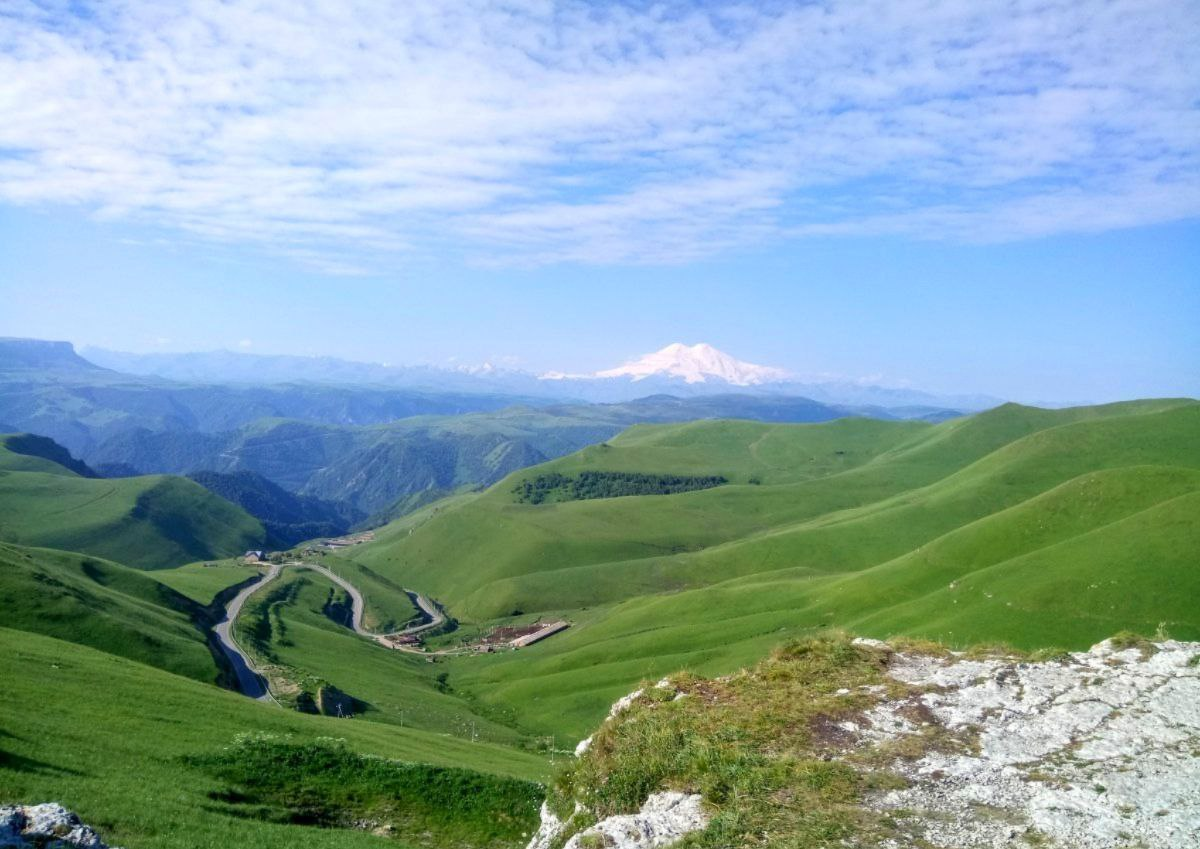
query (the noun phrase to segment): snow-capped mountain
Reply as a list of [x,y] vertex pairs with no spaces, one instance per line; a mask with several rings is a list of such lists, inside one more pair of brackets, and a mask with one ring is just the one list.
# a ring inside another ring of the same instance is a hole
[[684,380],[686,384],[721,382],[734,386],[753,386],[786,380],[790,374],[783,369],[741,361],[705,343],[688,346],[681,343],[673,343],[659,350],[615,368],[597,372],[591,375],[571,375],[555,372],[542,375],[542,379],[555,380],[588,377],[597,379],[628,378],[636,383],[652,377]]
[[403,366],[354,362],[335,358],[256,354],[222,351],[174,354],[133,354],[90,348],[82,352],[89,362],[123,373],[158,376],[173,380],[247,384],[318,383],[404,387],[430,391],[505,394],[528,401],[539,399],[597,402],[625,402],[650,395],[668,394],[680,397],[727,394],[766,395],[804,397],[823,403],[871,407],[930,407],[976,410],[1000,404],[999,399],[976,395],[934,395],[911,388],[879,386],[869,381],[804,380],[781,369],[741,361],[707,344],[687,345],[676,343],[618,367],[586,374],[555,372],[538,374],[492,365],[473,367]]

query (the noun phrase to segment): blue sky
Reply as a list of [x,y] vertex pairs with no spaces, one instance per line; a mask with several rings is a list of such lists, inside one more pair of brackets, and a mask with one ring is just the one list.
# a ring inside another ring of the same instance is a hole
[[388,362],[497,363],[535,370],[593,371],[674,341],[707,341],[742,359],[786,367],[805,377],[832,377],[1059,402],[1200,392],[1200,6],[1170,1],[967,3],[699,4],[228,2],[74,4],[17,0],[0,13],[0,334],[47,337],[128,350],[234,349],[331,355]]

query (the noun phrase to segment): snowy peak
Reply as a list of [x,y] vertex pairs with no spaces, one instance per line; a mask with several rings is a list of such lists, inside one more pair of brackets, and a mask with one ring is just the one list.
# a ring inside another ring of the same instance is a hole
[[595,378],[614,378],[627,377],[637,381],[652,377],[682,378],[688,384],[708,382],[711,378],[738,386],[758,385],[787,379],[790,375],[785,370],[741,361],[705,343],[688,346],[681,343],[673,343],[660,350],[613,369],[597,372]]

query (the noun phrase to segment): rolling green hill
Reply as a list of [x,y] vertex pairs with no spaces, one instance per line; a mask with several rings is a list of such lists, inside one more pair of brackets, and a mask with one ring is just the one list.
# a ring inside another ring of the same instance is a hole
[[[637,422],[661,422],[733,416],[779,421],[827,421],[845,413],[841,410],[801,398],[763,398],[729,395],[692,399],[657,396],[621,404],[578,404],[543,407],[515,406],[500,410],[449,416],[421,415],[369,427],[268,417],[222,433],[198,433],[182,429],[131,429],[111,437],[85,455],[101,470],[122,466],[144,471],[186,474],[205,469],[225,473],[251,471],[290,491],[345,505],[372,515],[418,496],[442,495],[464,486],[490,485],[514,471],[601,442]],[[888,418],[888,412],[874,409],[870,414]]]
[[[527,727],[581,735],[607,705],[639,679],[687,667],[718,673],[751,661],[787,636],[833,625],[873,636],[912,634],[962,644],[1003,639],[1021,647],[1082,647],[1125,628],[1153,633],[1160,625],[1178,637],[1199,637],[1200,549],[1200,403],[1165,399],[1053,411],[1008,405],[972,417],[938,424],[845,420],[809,426],[720,421],[632,428],[610,442],[511,476],[482,495],[386,529],[351,556],[381,574],[433,596],[466,625],[499,622],[512,615],[566,615],[576,627],[538,646],[512,654],[454,659],[449,665],[451,683],[487,703],[519,713]],[[527,477],[586,471],[725,477],[730,483],[703,491],[540,504],[521,503],[515,491]]]
[[42,634],[85,645],[203,681],[214,682],[219,674],[200,627],[204,612],[198,604],[139,571],[94,557],[45,549],[32,549],[0,543],[0,597],[5,599],[4,619],[6,627]]
[[0,540],[26,545],[82,552],[139,568],[163,568],[202,559],[228,556],[250,548],[261,547],[266,537],[262,525],[243,511],[189,480],[165,475],[117,479],[86,478],[46,457],[14,452],[7,445],[11,437],[0,437]]
[[[306,715],[251,701],[239,695],[110,654],[37,634],[0,628],[0,798],[7,802],[59,801],[101,831],[106,842],[132,849],[289,849],[296,846],[330,849],[381,847],[522,847],[519,832],[536,825],[536,799],[549,770],[544,758],[481,741],[473,742],[411,728]],[[316,817],[331,806],[350,815],[395,824],[394,837],[384,839],[353,823]],[[445,833],[430,831],[445,824],[444,806],[458,818]],[[514,810],[514,799],[524,800],[522,810]]]

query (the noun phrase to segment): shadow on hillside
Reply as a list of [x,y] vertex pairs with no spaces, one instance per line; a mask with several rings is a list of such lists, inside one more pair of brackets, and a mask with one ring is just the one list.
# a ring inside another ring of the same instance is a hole
[[17,772],[23,772],[48,775],[83,777],[88,774],[81,771],[49,764],[45,762],[19,755],[0,749],[0,769],[5,769]]

